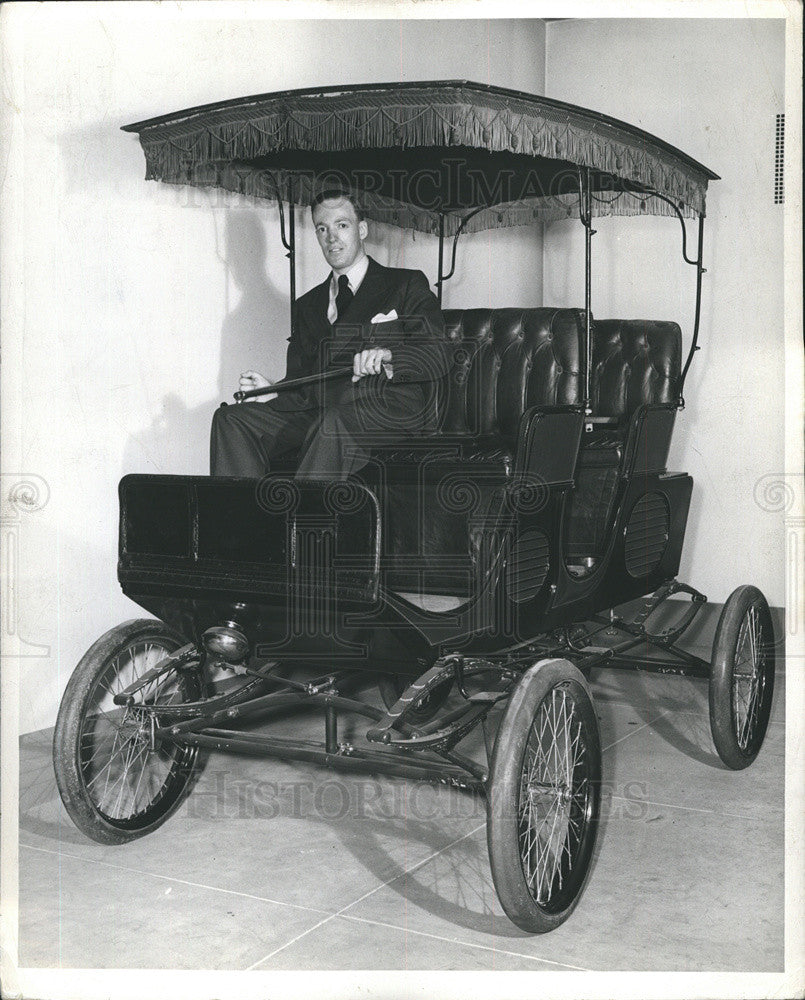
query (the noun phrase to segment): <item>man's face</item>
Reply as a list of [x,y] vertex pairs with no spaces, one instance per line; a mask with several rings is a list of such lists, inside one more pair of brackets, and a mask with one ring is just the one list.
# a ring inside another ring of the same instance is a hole
[[325,259],[337,275],[345,272],[363,253],[363,240],[367,237],[368,227],[366,221],[359,221],[354,208],[350,201],[344,198],[325,199],[314,207],[312,216],[317,238]]

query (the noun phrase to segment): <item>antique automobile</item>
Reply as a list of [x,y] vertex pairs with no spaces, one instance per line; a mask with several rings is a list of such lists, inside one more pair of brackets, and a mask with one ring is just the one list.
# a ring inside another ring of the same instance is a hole
[[[77,828],[98,842],[120,844],[152,831],[178,809],[211,750],[314,762],[330,767],[448,783],[486,796],[488,849],[494,883],[505,913],[522,929],[539,934],[559,926],[576,906],[590,871],[601,811],[601,745],[588,676],[603,665],[707,677],[713,742],[724,764],[736,770],[751,764],[762,746],[770,713],[775,671],[774,640],[768,603],[754,586],[740,586],[724,603],[709,663],[678,645],[707,598],[677,578],[693,482],[688,474],[665,467],[687,374],[697,348],[702,282],[706,191],[717,175],[667,143],[621,121],[542,97],[459,80],[298,90],[227,101],[125,126],[140,137],[150,179],[173,184],[213,186],[276,202],[295,300],[295,210],[338,181],[359,194],[369,219],[429,234],[439,246],[435,285],[439,298],[454,269],[461,234],[577,218],[584,232],[585,296],[577,307],[450,308],[444,311],[450,368],[439,389],[439,429],[405,446],[378,447],[369,466],[344,482],[295,481],[293,463],[259,479],[129,474],[120,482],[119,579],[124,593],[153,616],[116,625],[89,648],[66,686],[54,733],[54,761],[61,797]],[[602,216],[662,215],[682,228],[682,253],[695,288],[694,318],[685,353],[680,325],[670,320],[594,318],[591,297],[593,220]],[[323,741],[272,734],[276,716],[315,709],[324,716]],[[342,738],[346,716],[368,720],[360,740]],[[273,386],[278,393],[299,385],[294,379]],[[334,368],[315,378],[345,378]],[[691,252],[688,226],[699,227]]]

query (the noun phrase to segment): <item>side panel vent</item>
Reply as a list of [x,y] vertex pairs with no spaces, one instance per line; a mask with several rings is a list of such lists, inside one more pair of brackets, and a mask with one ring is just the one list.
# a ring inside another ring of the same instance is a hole
[[670,523],[670,512],[667,499],[662,493],[647,493],[637,501],[632,510],[625,531],[625,562],[628,573],[635,578],[640,578],[648,575],[659,565],[668,543]]
[[507,582],[510,599],[518,603],[534,598],[539,592],[546,580],[550,564],[549,555],[550,549],[548,539],[544,533],[535,529],[525,530],[516,540],[512,548],[512,552],[507,564]]
[[774,187],[774,204],[784,204],[784,157],[785,135],[785,114],[781,113],[776,115],[775,156]]

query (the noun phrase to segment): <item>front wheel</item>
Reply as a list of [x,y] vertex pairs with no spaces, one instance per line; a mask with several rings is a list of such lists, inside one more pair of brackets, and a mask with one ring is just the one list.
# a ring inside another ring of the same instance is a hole
[[53,746],[54,767],[60,795],[72,820],[85,835],[100,843],[121,844],[154,830],[174,812],[184,798],[201,766],[198,748],[151,740],[152,705],[176,704],[201,698],[202,688],[200,669],[192,663],[171,669],[146,683],[125,707],[116,705],[113,698],[185,642],[181,636],[159,621],[142,619],[119,624],[93,644],[78,664],[64,692],[55,727]]
[[599,727],[588,686],[581,672],[567,660],[548,660],[537,664],[525,673],[511,696],[494,746],[489,783],[487,837],[493,881],[504,911],[518,927],[531,933],[545,933],[561,925],[577,905],[589,874],[600,814],[601,758]]
[[770,716],[775,673],[774,632],[769,607],[763,594],[754,586],[741,586],[730,595],[721,613],[714,640],[709,687],[709,708],[711,728],[714,744],[721,760],[729,767],[737,770],[745,768],[755,760],[764,740]]

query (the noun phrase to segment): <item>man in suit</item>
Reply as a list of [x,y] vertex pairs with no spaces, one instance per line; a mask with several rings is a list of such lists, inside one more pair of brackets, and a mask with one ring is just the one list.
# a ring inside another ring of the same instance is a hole
[[[437,381],[447,372],[443,318],[436,298],[421,271],[383,267],[365,254],[364,243],[369,229],[359,205],[349,193],[326,190],[312,204],[312,217],[320,249],[332,270],[327,279],[297,300],[295,329],[288,343],[286,380],[351,365],[352,375],[281,393],[268,402],[250,402],[216,409],[211,430],[211,475],[262,477],[278,457],[301,448],[297,479],[343,479],[369,462],[372,444],[392,444],[434,429]],[[256,371],[241,375],[240,389],[265,388],[270,395],[272,382]]]

